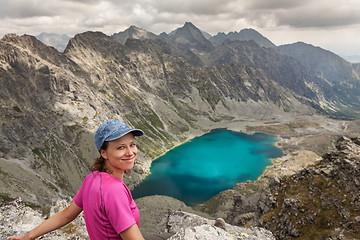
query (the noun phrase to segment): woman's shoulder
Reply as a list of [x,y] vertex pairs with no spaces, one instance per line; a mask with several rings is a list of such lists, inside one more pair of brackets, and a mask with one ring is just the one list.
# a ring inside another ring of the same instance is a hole
[[98,177],[100,173],[98,172],[100,171],[92,171],[94,172],[90,172],[85,178],[85,180],[90,179],[92,179]]

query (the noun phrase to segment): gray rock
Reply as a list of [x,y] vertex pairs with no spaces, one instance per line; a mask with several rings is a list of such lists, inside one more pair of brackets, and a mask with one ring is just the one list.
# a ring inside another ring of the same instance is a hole
[[224,230],[220,228],[214,226],[208,225],[202,225],[198,226],[192,227],[182,229],[177,233],[173,236],[168,239],[171,240],[191,240],[195,239],[200,240],[216,240],[220,239],[227,240],[232,240],[239,239],[235,236],[233,236]]
[[[21,236],[23,235],[40,224],[46,219],[41,212],[35,210],[25,205],[25,204],[20,197],[10,202],[3,204],[0,208],[0,239],[6,239],[10,236]],[[63,240],[73,239],[80,240],[85,240],[89,239],[86,229],[82,214],[71,223],[63,227],[63,228],[44,235],[41,239],[46,240],[54,240],[52,239]],[[62,200],[57,203],[53,210],[61,210],[65,207],[65,203],[68,203],[68,200]]]
[[264,229],[260,228],[248,228],[240,227],[228,224],[224,222],[226,221],[217,220],[223,222],[223,226],[226,230],[226,231],[222,228],[215,226],[216,220],[210,220],[193,214],[180,211],[171,211],[169,215],[167,224],[168,228],[167,231],[171,233],[175,233],[176,234],[169,239],[173,239],[171,240],[180,239],[188,240],[193,239],[202,239],[206,240],[217,239],[251,239],[275,240],[275,239],[272,233]]
[[224,220],[225,219],[219,218],[218,217],[215,221],[214,227],[215,226],[221,228],[226,231],[226,224]]
[[147,235],[151,234],[155,234],[164,232],[167,227],[168,218],[170,210],[176,210],[181,211],[188,212],[208,218],[208,215],[200,212],[194,211],[191,207],[187,206],[182,202],[176,199],[166,196],[155,195],[151,196],[148,196],[136,199],[135,200],[140,212],[140,229],[142,233]]

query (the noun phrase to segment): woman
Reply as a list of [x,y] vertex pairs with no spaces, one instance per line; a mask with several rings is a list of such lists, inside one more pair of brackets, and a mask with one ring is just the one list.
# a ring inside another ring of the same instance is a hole
[[135,136],[139,136],[143,135],[143,131],[138,129],[132,129],[127,125],[117,120],[109,120],[101,125],[96,132],[95,137],[95,144],[100,153],[100,157],[94,160],[91,170],[92,171],[85,179],[80,189],[76,195],[73,201],[67,208],[48,219],[32,230],[24,236],[20,237],[13,236],[8,239],[34,239],[56,229],[60,228],[73,220],[83,211],[87,229],[90,239],[109,239],[140,240],[144,239],[139,229],[139,211],[134,201],[130,192],[123,181],[124,173],[132,169],[138,152],[136,145]]

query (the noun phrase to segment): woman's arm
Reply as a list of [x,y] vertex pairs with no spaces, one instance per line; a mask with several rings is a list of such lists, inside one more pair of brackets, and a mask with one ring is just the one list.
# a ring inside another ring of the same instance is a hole
[[82,209],[82,208],[78,207],[73,201],[67,208],[60,212],[54,215],[45,221],[25,235],[21,237],[13,236],[12,236],[7,239],[24,240],[32,240],[47,233],[57,229],[65,225],[73,220],[81,213]]
[[132,226],[120,233],[121,238],[124,240],[144,240],[144,239],[137,225],[138,224],[133,224]]

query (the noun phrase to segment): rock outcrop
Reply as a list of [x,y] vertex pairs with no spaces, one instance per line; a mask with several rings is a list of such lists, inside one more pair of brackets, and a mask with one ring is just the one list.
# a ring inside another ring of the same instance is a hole
[[[20,197],[14,200],[3,204],[0,208],[0,239],[6,239],[10,236],[21,236],[25,234],[29,231],[37,226],[41,223],[46,219],[43,214],[40,210],[35,210],[24,204]],[[67,225],[60,229],[44,235],[42,239],[47,240],[53,239],[62,240],[73,239],[82,240],[89,239],[86,229],[83,214],[80,214],[75,220]],[[70,202],[70,199],[65,199],[59,201],[52,207],[48,216],[51,216],[67,207]]]
[[273,188],[273,207],[262,216],[259,220],[260,225],[273,232],[278,239],[292,239],[296,238],[309,239],[360,239],[360,138],[353,138],[341,137],[336,144],[337,151],[330,153],[324,155],[322,160],[311,167],[305,169],[294,175],[281,179]]
[[275,240],[275,239],[272,233],[264,229],[255,227],[253,228],[247,228],[234,226],[226,223],[221,219],[211,220],[189,213],[178,211],[170,211],[167,224],[167,232],[175,234],[169,240],[190,240],[194,239],[209,240],[216,240],[220,239],[233,240],[254,240],[258,239],[267,240]]

